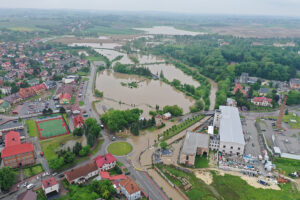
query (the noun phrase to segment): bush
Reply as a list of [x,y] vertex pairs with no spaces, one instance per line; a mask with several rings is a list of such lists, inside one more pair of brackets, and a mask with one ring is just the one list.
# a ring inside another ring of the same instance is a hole
[[86,146],[85,146],[79,151],[79,155],[81,156],[85,156],[89,154],[91,150],[90,151],[90,146],[88,145]]

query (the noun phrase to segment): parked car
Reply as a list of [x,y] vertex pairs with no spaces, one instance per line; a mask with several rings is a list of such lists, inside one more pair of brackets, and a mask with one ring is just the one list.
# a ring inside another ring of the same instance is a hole
[[34,184],[30,184],[26,186],[27,188],[27,190],[29,190],[33,188],[34,186]]
[[58,177],[60,178],[62,178],[66,175],[62,174],[59,174]]
[[23,186],[25,187],[29,184],[27,182],[24,182]]
[[126,174],[124,175],[130,175],[130,172],[128,171],[124,173]]
[[268,184],[268,183],[262,180],[258,180],[258,183],[263,184],[261,185],[267,186]]

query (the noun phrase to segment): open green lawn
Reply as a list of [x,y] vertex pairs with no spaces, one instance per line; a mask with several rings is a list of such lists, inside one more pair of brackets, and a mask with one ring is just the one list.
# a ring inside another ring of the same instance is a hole
[[34,165],[30,167],[25,168],[24,171],[25,177],[28,178],[36,175],[44,171],[44,170],[41,164],[36,164],[38,165]]
[[132,145],[127,142],[114,142],[109,145],[107,149],[111,154],[119,156],[126,155],[131,152],[133,148]]
[[95,61],[105,61],[105,57],[101,56],[87,56],[86,59],[92,62]]
[[279,169],[285,172],[286,176],[287,175],[291,173],[296,171],[300,171],[300,161],[296,160],[289,159],[283,158],[275,158],[274,163],[275,164],[276,164],[277,169]]
[[205,156],[196,156],[195,161],[195,168],[207,168],[210,166],[208,165],[209,161],[208,158]]
[[83,80],[85,81],[89,81],[89,78],[88,77],[84,77]]
[[82,138],[75,137],[70,134],[66,135],[65,135],[58,137],[56,137],[49,139],[41,141],[40,140],[40,144],[44,153],[44,157],[49,161],[52,159],[53,159],[57,158],[56,149],[57,151],[59,146],[60,148],[60,144],[65,144],[67,141],[72,140],[77,140],[77,141],[81,139]]
[[84,106],[84,101],[79,101],[79,105],[82,106]]
[[88,73],[80,71],[76,73],[78,74],[76,75],[81,76],[86,76]]
[[[289,123],[290,127],[296,129],[300,129],[300,117],[296,115],[295,117],[291,111],[288,115],[283,115],[283,121]],[[291,120],[295,120],[297,122],[291,122]]]
[[30,137],[34,137],[37,136],[38,138],[38,133],[36,124],[34,120],[30,119],[28,120],[26,120],[26,122],[28,133]]
[[[207,185],[201,180],[196,178],[194,174],[185,173],[177,169],[173,168],[169,166],[157,165],[160,169],[164,171],[168,171],[178,177],[184,177],[188,179],[193,186],[192,190],[186,192],[182,190],[191,200],[197,200],[201,199],[206,200],[214,199],[237,200],[271,200],[278,199],[291,200],[300,198],[300,193],[290,184],[280,185],[282,190],[261,189],[255,188],[247,184],[247,182],[243,180],[239,177],[226,174],[227,175],[223,176],[216,174],[216,172],[212,172],[213,176],[213,182],[211,185]],[[174,179],[166,173],[165,174],[168,178],[179,187],[181,188],[181,182],[176,179]]]

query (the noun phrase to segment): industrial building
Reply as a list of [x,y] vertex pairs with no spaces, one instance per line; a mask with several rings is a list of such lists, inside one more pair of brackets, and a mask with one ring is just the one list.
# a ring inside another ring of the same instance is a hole
[[219,146],[219,151],[226,154],[235,155],[242,155],[244,152],[245,142],[240,118],[238,109],[236,107],[228,106],[221,106],[220,105],[219,110],[216,111],[214,119],[214,126],[218,128],[219,128],[220,141]]

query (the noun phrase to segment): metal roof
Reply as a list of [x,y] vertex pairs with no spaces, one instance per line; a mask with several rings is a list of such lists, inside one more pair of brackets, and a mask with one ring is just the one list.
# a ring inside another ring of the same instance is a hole
[[185,138],[182,150],[183,155],[184,154],[188,154],[192,155],[196,154],[197,149],[198,147],[203,148],[209,148],[209,135],[207,134],[191,132],[187,132]]
[[220,141],[223,142],[230,142],[245,145],[244,135],[243,134],[241,122],[238,109],[236,107],[226,106],[220,106],[221,113],[220,126],[219,133],[220,131]]

